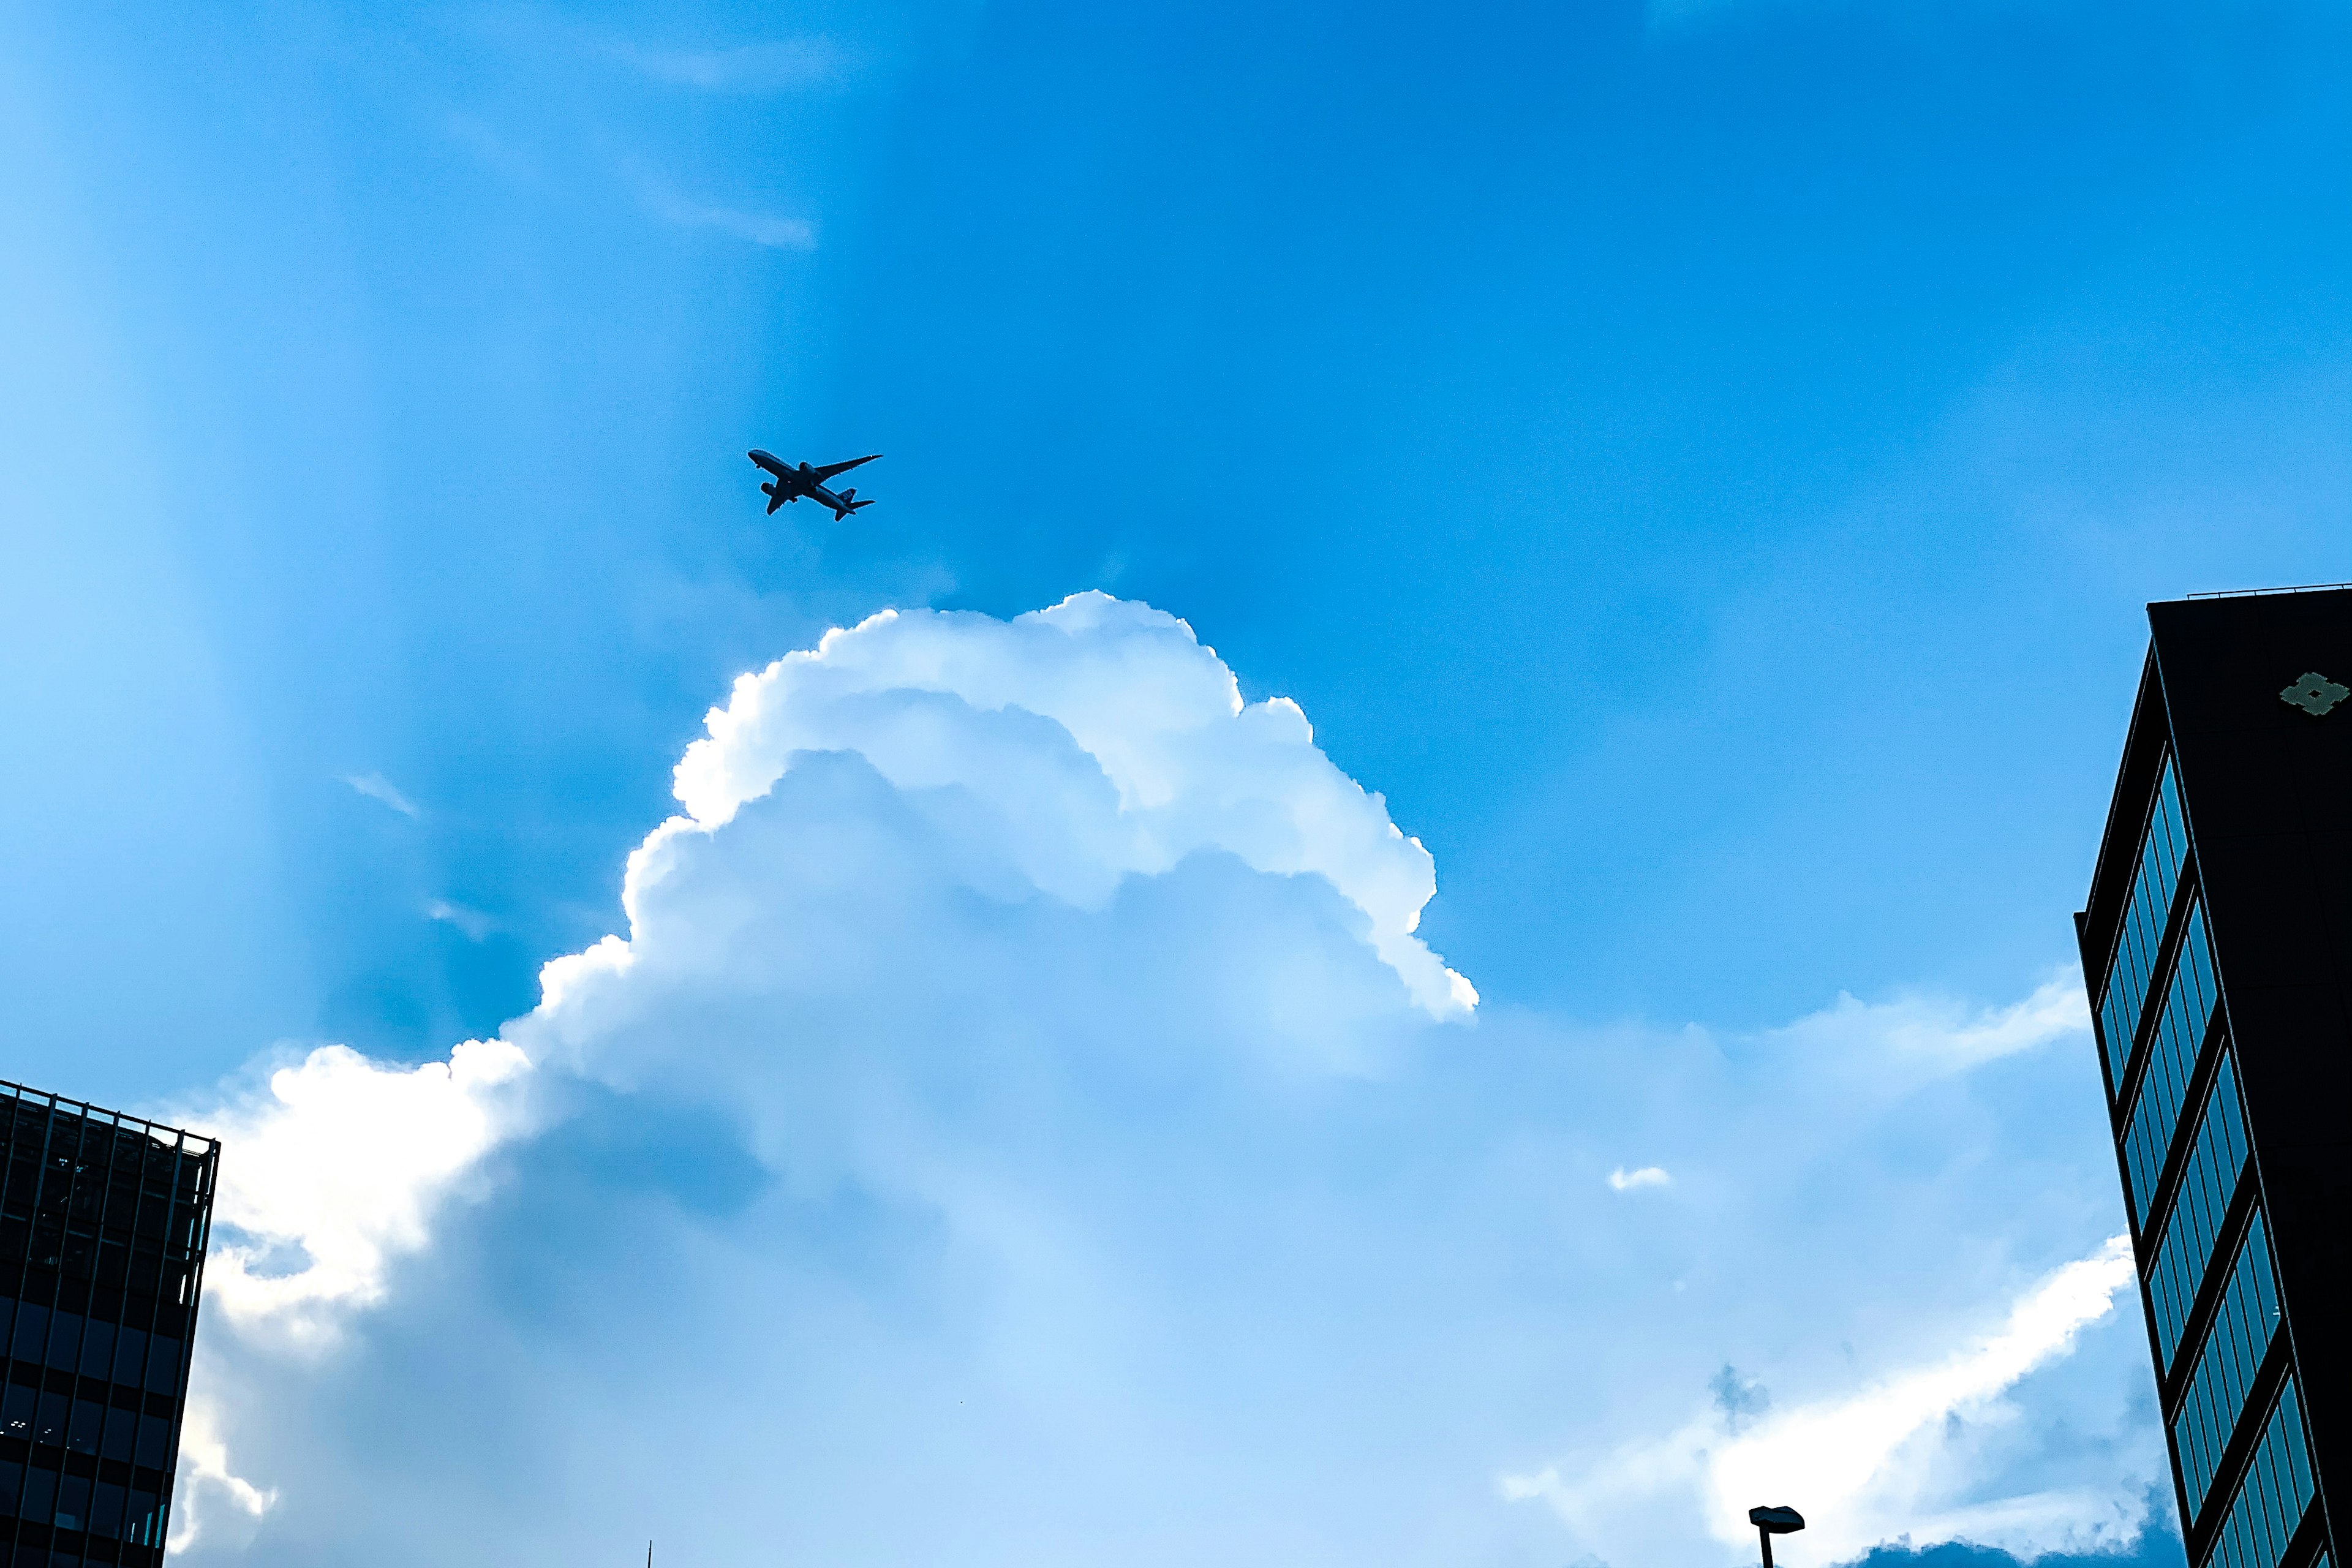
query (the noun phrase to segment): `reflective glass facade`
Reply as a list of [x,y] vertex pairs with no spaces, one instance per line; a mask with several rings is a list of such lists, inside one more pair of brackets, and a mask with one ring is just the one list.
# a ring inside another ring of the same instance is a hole
[[2215,1535],[2209,1561],[2218,1568],[2267,1568],[2284,1561],[2314,1495],[2314,1481],[2294,1384],[2291,1377],[2285,1381],[2236,1494]]
[[2216,989],[2201,910],[2192,902],[2156,1026],[2142,1054],[2147,1059],[2137,1074],[2137,1090],[2129,1110],[2126,1144],[2128,1180],[2137,1220],[2145,1226],[2158,1192],[2158,1180],[2178,1131],[2180,1113],[2213,1012]]
[[218,1152],[216,1142],[16,1086],[0,1084],[0,1341],[7,1352],[0,1404],[0,1562],[11,1568],[76,1568],[88,1563],[146,1567],[162,1561]]
[[2161,1371],[2169,1372],[2200,1282],[2206,1278],[2217,1237],[2239,1187],[2247,1162],[2247,1146],[2234,1068],[2226,1051],[2217,1064],[2190,1154],[2157,1244],[2149,1280]]
[[2352,1338],[2340,1328],[2351,1292],[2345,1215],[2352,1213],[2352,701],[2336,717],[2294,699],[2312,669],[2352,674],[2352,590],[2151,605],[2153,638],[2089,898],[2076,922],[2127,1220],[2139,1268],[2158,1399],[2175,1468],[2177,1500],[2191,1568],[2326,1568],[2334,1559],[2330,1473],[2341,1476],[2352,1447]]
[[[2190,1537],[2208,1548],[2200,1563],[2234,1568],[2283,1568],[2284,1551],[2312,1498],[2307,1447],[2290,1371],[2274,1388],[2260,1382],[2283,1318],[2258,1195],[2240,1223],[2235,1247],[2219,1246],[2238,1207],[2250,1148],[2238,1079],[2221,1012],[2221,987],[2189,847],[2188,824],[2172,759],[2166,757],[2140,830],[2141,845],[2097,1022],[2126,1191],[2138,1239],[2158,1363]],[[2272,1417],[2251,1458],[2240,1458],[2233,1487],[2219,1484],[2250,1410],[2261,1407]],[[2153,1007],[2116,1003],[2117,987],[2162,999]],[[2179,1354],[2193,1323],[2197,1353]],[[2138,1035],[2109,1034],[2130,1025]]]
[[[2186,856],[2187,839],[2174,770],[2168,757],[2161,774],[2153,814],[2141,839],[2140,853],[2127,897],[2127,914],[2119,930],[2101,1008],[2107,1038],[2128,1043],[2135,1038],[2165,923]],[[2111,1091],[2118,1091],[2129,1062],[2126,1053],[2111,1053],[2108,1062]]]
[[2258,1213],[2242,1239],[2220,1304],[2199,1352],[2174,1426],[2193,1509],[2202,1507],[2225,1446],[2233,1431],[2278,1328],[2280,1310],[2265,1228]]

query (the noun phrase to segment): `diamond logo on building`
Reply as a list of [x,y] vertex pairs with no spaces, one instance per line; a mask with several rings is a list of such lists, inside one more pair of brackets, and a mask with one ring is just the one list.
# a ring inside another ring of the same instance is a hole
[[2301,676],[2297,681],[2282,689],[2279,695],[2282,700],[2315,717],[2324,717],[2352,693],[2352,689],[2327,679],[2315,671],[2309,671]]

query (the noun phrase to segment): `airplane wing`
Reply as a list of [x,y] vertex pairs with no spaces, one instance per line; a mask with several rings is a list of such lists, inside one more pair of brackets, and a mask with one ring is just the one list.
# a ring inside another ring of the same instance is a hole
[[766,451],[759,449],[752,449],[747,455],[759,468],[782,478],[788,470],[788,466]]
[[861,465],[877,459],[881,454],[874,454],[845,461],[815,468],[810,477],[821,482]]

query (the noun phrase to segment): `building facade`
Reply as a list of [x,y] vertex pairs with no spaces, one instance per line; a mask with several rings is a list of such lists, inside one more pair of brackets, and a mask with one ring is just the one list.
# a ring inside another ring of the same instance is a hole
[[7,1351],[5,1388],[0,1388],[0,1564],[19,1568],[78,1568],[84,1563],[148,1568],[163,1559],[219,1146],[215,1141],[4,1082],[0,1086],[0,1342]]
[[2352,1336],[2345,1279],[2352,1245],[2352,588],[2207,597],[2149,605],[2152,637],[2090,895],[2076,923],[2191,1568],[2334,1568],[2339,1502],[2352,1507]]

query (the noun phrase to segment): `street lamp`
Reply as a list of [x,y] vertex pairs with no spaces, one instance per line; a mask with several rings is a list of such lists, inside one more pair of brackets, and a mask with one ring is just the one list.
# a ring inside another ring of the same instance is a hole
[[1805,1528],[1805,1521],[1796,1510],[1784,1506],[1758,1506],[1749,1510],[1748,1519],[1759,1530],[1763,1568],[1773,1568],[1773,1556],[1770,1542],[1772,1535],[1796,1532]]

